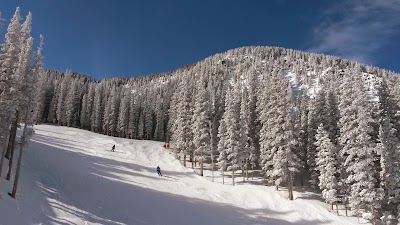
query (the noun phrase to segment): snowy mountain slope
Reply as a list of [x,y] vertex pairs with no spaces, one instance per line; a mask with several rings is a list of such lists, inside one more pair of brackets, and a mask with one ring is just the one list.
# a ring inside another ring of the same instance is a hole
[[[276,192],[272,188],[259,185],[256,178],[252,183],[242,183],[235,186],[229,185],[231,179],[226,179],[227,184],[223,185],[220,175],[213,184],[209,177],[211,172],[207,171],[204,178],[197,175],[192,170],[184,167],[168,150],[163,149],[161,142],[133,140],[109,137],[73,128],[40,125],[35,127],[36,132],[24,157],[22,175],[16,201],[12,200],[3,190],[0,201],[0,223],[9,225],[18,224],[173,224],[269,224],[273,225],[296,224],[356,224],[356,220],[350,217],[338,216],[329,211],[329,206],[321,202],[315,194],[309,192],[295,193],[295,201],[286,200],[285,192]],[[158,164],[161,168],[164,176],[159,178],[154,170]],[[116,152],[110,152],[112,144],[116,144]],[[2,179],[0,185],[11,185]]]

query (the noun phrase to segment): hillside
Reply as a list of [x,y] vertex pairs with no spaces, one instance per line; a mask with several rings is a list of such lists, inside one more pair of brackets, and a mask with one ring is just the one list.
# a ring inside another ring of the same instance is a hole
[[183,158],[184,165],[189,161],[200,162],[200,175],[205,174],[204,167],[211,163],[214,168],[229,174],[238,169],[245,171],[256,169],[259,177],[264,177],[267,185],[287,190],[289,199],[294,199],[293,190],[312,189],[321,194],[327,203],[345,202],[354,213],[373,222],[377,219],[394,222],[400,215],[400,202],[391,199],[400,199],[399,165],[400,123],[400,76],[392,72],[331,56],[308,53],[296,50],[273,47],[254,46],[234,49],[210,57],[172,72],[143,77],[94,80],[69,72],[59,76],[43,70],[39,77],[34,114],[36,124],[45,123],[79,128],[114,137],[170,142],[174,147],[174,156]]
[[[132,140],[110,137],[73,128],[39,125],[35,127],[36,133],[30,142],[24,160],[20,188],[15,202],[8,196],[3,187],[1,191],[0,212],[1,224],[13,225],[28,224],[150,224],[175,225],[197,224],[234,225],[253,224],[284,225],[288,224],[331,225],[357,224],[356,218],[337,216],[329,210],[329,206],[325,204],[312,192],[295,192],[295,201],[286,200],[286,195],[262,184],[258,178],[249,183],[240,183],[234,187],[229,184],[223,185],[219,174],[214,182],[210,181],[209,174],[204,177],[197,176],[192,169],[186,168],[166,150],[162,148],[161,142]],[[158,164],[162,169],[163,177],[158,177],[155,168]],[[116,152],[110,152],[112,144],[116,144]],[[10,185],[2,180],[2,187]]]

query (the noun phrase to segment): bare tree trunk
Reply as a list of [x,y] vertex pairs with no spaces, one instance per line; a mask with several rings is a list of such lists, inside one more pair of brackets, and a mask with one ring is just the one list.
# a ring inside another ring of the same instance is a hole
[[9,193],[10,196],[15,199],[16,195],[16,194],[18,183],[20,172],[21,165],[22,159],[23,150],[25,146],[25,141],[27,133],[27,124],[25,120],[25,123],[23,133],[21,137],[20,144],[20,153],[18,157],[17,167],[15,176],[14,181],[13,188],[11,193]]
[[249,165],[247,162],[246,167],[246,179],[249,180],[248,172],[249,170],[248,171]]
[[[14,146],[13,144],[10,154],[9,163],[7,175],[6,179],[9,180],[10,180],[11,176],[12,166],[14,153],[15,151]],[[14,141],[15,143],[15,140]]]
[[213,160],[214,157],[213,156],[212,149],[211,151],[211,162],[212,176],[212,182],[214,182],[214,159]]
[[12,126],[11,135],[9,140],[10,142],[8,146],[8,151],[10,151],[8,159],[9,159],[9,163],[7,175],[6,179],[9,180],[10,180],[11,176],[12,166],[14,153],[15,151],[15,140],[16,136],[17,128],[19,117],[19,112],[17,109],[16,113],[16,117],[14,122]]
[[232,183],[234,187],[235,183],[235,176],[234,172],[235,172],[234,168],[232,166],[232,181],[234,183]]
[[6,155],[5,157],[8,159],[10,159],[11,153],[14,149],[15,138],[16,136],[17,129],[19,117],[19,112],[17,109],[16,114],[16,115],[12,123],[10,135]]
[[373,205],[371,203],[370,207],[371,213],[373,217],[372,222],[371,220],[372,225],[376,225],[376,223],[375,214],[374,216],[375,212]]
[[245,180],[245,170],[243,165],[242,170],[243,183]]
[[186,154],[184,152],[184,165],[186,168]]
[[289,169],[288,176],[288,198],[289,200],[293,200],[293,185],[292,174],[290,170]]
[[252,164],[252,181],[254,178],[254,164]]
[[339,214],[337,201],[336,203],[336,210],[338,216]]
[[224,183],[224,168],[222,171],[223,185]]
[[5,118],[5,122],[4,126],[6,127],[5,132],[2,139],[0,139],[4,142],[0,144],[4,145],[0,147],[2,147],[0,158],[0,176],[1,178],[2,170],[2,169],[4,161],[6,150],[6,149],[8,146],[9,137],[10,133],[9,126],[11,122],[11,117],[9,114],[7,118]]
[[200,162],[200,175],[203,176],[203,151],[201,151],[201,158],[199,164]]
[[203,159],[200,159],[199,163],[200,165],[200,176],[203,176]]
[[210,140],[210,145],[211,161],[212,178],[212,182],[214,182],[214,165],[213,148],[213,136],[212,129],[214,121],[214,117],[211,118],[213,119],[211,119],[209,124]]

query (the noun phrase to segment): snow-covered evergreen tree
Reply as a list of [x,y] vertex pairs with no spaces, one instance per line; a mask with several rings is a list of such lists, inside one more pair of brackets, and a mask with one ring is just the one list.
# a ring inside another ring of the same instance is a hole
[[276,71],[269,79],[265,86],[269,88],[264,90],[259,107],[261,107],[260,116],[262,127],[260,135],[261,153],[261,158],[263,167],[263,171],[268,181],[275,184],[277,189],[285,180],[287,182],[289,191],[289,199],[293,200],[292,185],[293,175],[297,172],[300,166],[300,161],[295,153],[295,149],[298,144],[294,137],[293,102],[291,88],[287,81],[282,78],[280,72]]
[[[45,85],[47,85],[47,76],[45,76],[45,73],[43,69],[39,69],[39,71],[36,71],[38,76],[37,81],[35,88],[36,96],[35,100],[36,102],[34,117],[34,119],[36,123],[40,123],[45,121],[45,114],[44,116],[46,106],[50,103],[47,102],[47,96],[49,91],[49,87]],[[42,54],[44,42],[44,38],[41,34],[40,36],[40,40],[38,48],[36,54],[36,59],[38,60],[38,64],[42,65],[43,63],[43,56]]]
[[384,191],[384,195],[382,203],[382,209],[386,214],[385,218],[391,217],[395,217],[399,214],[398,208],[400,204],[400,153],[400,144],[398,139],[396,135],[396,131],[388,118],[384,118],[380,127],[379,135],[379,139],[378,150],[380,157],[380,165],[381,169],[380,174],[380,185]]
[[155,101],[151,101],[150,99],[151,99],[154,93],[151,93],[146,100],[144,106],[143,114],[144,118],[144,134],[145,139],[149,140],[153,139],[154,133],[154,115]]
[[81,112],[80,123],[82,128],[88,128],[89,126],[88,127],[89,122],[88,111],[87,112],[88,107],[87,104],[88,106],[87,100],[88,102],[88,97],[86,93],[85,93],[82,100],[82,108]]
[[248,100],[249,120],[249,131],[248,135],[250,146],[250,158],[249,160],[253,168],[259,164],[260,151],[259,140],[260,126],[257,113],[257,107],[258,85],[258,75],[254,68],[250,72],[248,78]]
[[28,142],[34,131],[31,127],[33,126],[33,116],[34,108],[35,104],[33,102],[35,91],[34,89],[38,72],[39,72],[42,63],[41,60],[41,55],[37,55],[34,66],[32,63],[32,49],[33,39],[30,34],[31,32],[32,14],[29,12],[24,23],[22,24],[21,33],[21,50],[19,56],[19,60],[18,67],[16,71],[16,75],[18,76],[19,88],[17,96],[18,96],[18,103],[19,109],[18,109],[21,113],[21,120],[24,124],[24,128],[21,137],[20,146],[20,152],[18,158],[16,171],[14,181],[13,187],[11,195],[15,199],[21,166],[23,151],[26,147]]
[[233,86],[228,86],[227,92],[225,100],[225,112],[223,118],[226,128],[227,132],[226,149],[228,164],[227,170],[232,172],[232,184],[235,185],[235,172],[239,167],[240,169],[242,164],[240,156],[240,138],[239,129],[240,123],[239,125],[240,115],[240,87],[235,80]]
[[318,185],[318,175],[319,177],[318,171],[316,168],[316,163],[315,161],[317,153],[315,143],[316,139],[315,138],[319,124],[324,124],[326,130],[327,118],[327,114],[325,104],[325,93],[322,89],[316,97],[309,102],[308,124],[308,128],[307,135],[308,133],[307,158],[307,166],[310,173],[310,182],[313,188],[316,189]]
[[339,134],[338,121],[339,123],[339,113],[337,97],[332,89],[329,89],[329,90],[326,96],[326,124],[325,126],[329,135],[329,138],[333,144],[337,145],[337,141]]
[[105,98],[108,99],[104,101],[105,103],[103,118],[102,124],[102,128],[103,134],[109,135],[110,134],[109,130],[110,124],[110,119],[112,100],[112,95],[110,94]]
[[138,124],[137,138],[139,139],[143,139],[144,137],[145,116],[143,115],[145,114],[144,110],[141,110],[139,115]]
[[227,130],[224,119],[223,121],[222,119],[219,127],[218,134],[219,139],[218,146],[218,148],[219,156],[217,160],[218,161],[219,171],[221,171],[223,176],[223,185],[225,181],[225,177],[224,174],[227,169],[228,164],[227,153],[227,138],[228,138],[227,134]]
[[160,141],[168,141],[166,140],[165,139],[165,119],[166,121],[165,115],[163,97],[157,97],[158,100],[156,102],[156,113],[155,111],[156,117],[156,124],[154,134],[154,139]]
[[18,105],[18,100],[15,94],[17,82],[17,70],[20,65],[20,54],[22,41],[20,36],[21,28],[20,22],[21,18],[19,8],[17,8],[11,20],[6,33],[5,42],[1,47],[0,62],[0,89],[1,93],[0,98],[0,146],[1,150],[0,153],[0,172],[1,172],[5,151],[9,137],[9,127],[15,110]]
[[109,126],[108,125],[109,132],[111,136],[115,136],[116,132],[118,118],[120,105],[120,100],[119,91],[115,89],[113,89],[111,93],[111,98],[109,116],[109,122],[108,120]]
[[76,126],[76,123],[78,111],[80,107],[79,106],[80,97],[78,93],[78,84],[79,80],[74,78],[72,84],[67,84],[65,85],[70,85],[70,87],[65,99],[65,106],[61,106],[66,108],[65,109],[65,116],[66,124],[68,127],[72,126]]
[[57,105],[57,113],[56,111],[57,116],[57,120],[59,125],[66,125],[66,99],[69,92],[68,92],[71,86],[72,78],[72,72],[68,72],[65,76],[61,83],[60,90],[58,90],[59,92],[58,100]]
[[96,132],[100,132],[101,130],[103,118],[103,105],[102,107],[104,95],[103,93],[103,89],[102,85],[97,85],[95,89],[94,101],[92,118],[91,122],[92,131]]
[[243,180],[245,179],[245,173],[248,175],[247,171],[248,169],[248,165],[256,159],[255,155],[254,146],[251,146],[252,144],[250,136],[250,128],[251,124],[249,100],[248,92],[246,87],[243,87],[241,91],[240,110],[240,117],[239,121],[240,127],[239,136],[240,134],[239,149],[240,149],[239,160],[241,163],[242,170]]
[[338,182],[336,177],[338,166],[337,154],[337,150],[335,145],[331,141],[328,133],[325,129],[323,124],[321,123],[317,131],[315,144],[317,148],[316,162],[317,168],[319,172],[319,186],[322,191],[322,195],[326,202],[332,205],[338,201]]
[[129,116],[130,96],[129,89],[126,89],[126,88],[122,90],[122,96],[119,114],[118,119],[117,129],[120,137],[126,137],[126,136],[128,132]]
[[195,101],[193,116],[192,118],[193,140],[195,148],[194,153],[196,158],[200,163],[200,175],[203,176],[203,164],[206,159],[210,154],[210,144],[211,139],[210,134],[210,127],[211,118],[209,105],[208,101],[210,100],[208,94],[206,90],[206,85],[204,75],[199,78],[197,82],[197,88],[196,86],[197,91],[194,99]]
[[341,116],[340,121],[340,135],[339,142],[342,146],[341,155],[344,161],[343,165],[347,174],[343,182],[350,185],[349,200],[350,206],[355,213],[373,221],[377,218],[377,210],[380,206],[379,202],[382,198],[382,190],[376,187],[377,182],[374,167],[374,149],[375,145],[370,135],[372,131],[370,124],[372,122],[371,109],[368,103],[366,93],[363,91],[362,84],[356,82],[355,77],[348,76],[343,82],[342,94],[339,106]]
[[137,138],[138,132],[139,111],[140,108],[139,97],[135,91],[133,90],[132,90],[130,95],[130,99],[129,108],[130,108],[129,112],[129,116],[128,133],[130,138]]
[[299,119],[298,132],[298,155],[300,160],[301,166],[300,176],[302,187],[304,184],[304,180],[305,182],[306,175],[309,171],[309,167],[307,163],[307,156],[308,138],[309,137],[308,133],[309,129],[308,127],[309,109],[308,104],[309,106],[309,97],[306,95],[302,94],[302,95],[298,97],[298,102],[297,106],[299,115]]
[[190,125],[190,120],[191,116],[190,111],[190,102],[191,100],[189,90],[189,81],[187,76],[185,75],[180,82],[174,94],[178,100],[176,105],[171,105],[177,113],[176,115],[176,119],[173,124],[171,130],[172,135],[171,136],[171,140],[175,147],[175,154],[182,152],[184,155],[184,166],[186,163],[186,155],[190,152],[189,145]]

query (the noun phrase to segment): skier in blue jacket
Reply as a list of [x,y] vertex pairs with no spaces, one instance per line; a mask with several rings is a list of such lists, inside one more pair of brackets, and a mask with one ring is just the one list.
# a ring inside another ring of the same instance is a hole
[[162,176],[160,167],[158,165],[156,169],[159,176]]

